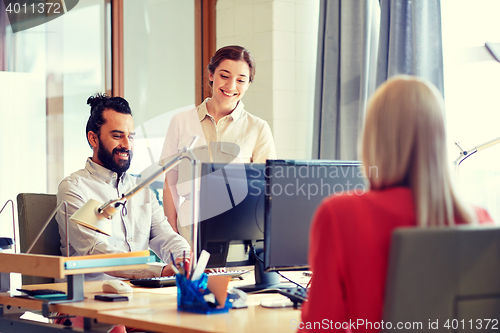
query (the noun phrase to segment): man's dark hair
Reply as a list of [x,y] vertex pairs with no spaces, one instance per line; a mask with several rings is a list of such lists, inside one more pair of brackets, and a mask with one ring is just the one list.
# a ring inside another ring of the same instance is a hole
[[110,109],[123,114],[128,114],[132,115],[130,107],[128,103],[124,98],[118,97],[111,97],[106,94],[98,94],[88,97],[87,104],[91,106],[90,112],[90,116],[87,123],[86,129],[87,141],[89,130],[99,135],[101,126],[105,123],[105,119],[103,117],[103,112],[108,109]]

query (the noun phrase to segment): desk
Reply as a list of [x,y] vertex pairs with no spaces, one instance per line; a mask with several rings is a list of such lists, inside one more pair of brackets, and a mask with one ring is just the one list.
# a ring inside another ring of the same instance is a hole
[[[155,332],[295,332],[291,320],[300,321],[300,310],[294,310],[293,308],[273,309],[264,308],[259,305],[262,298],[275,297],[282,297],[276,294],[260,294],[248,295],[248,309],[231,309],[228,313],[207,315],[203,315],[177,311],[176,287],[158,288],[146,288],[134,287],[134,293],[128,294],[129,302],[103,302],[94,300],[94,294],[102,294],[101,287],[102,281],[85,282],[85,300],[80,302],[55,304],[50,307],[51,311],[86,317],[92,319],[96,319],[99,323],[115,325],[119,324]],[[0,298],[1,304],[35,310],[41,310],[41,301],[30,299],[16,298],[3,294]],[[65,290],[66,284],[60,284],[32,285],[32,289],[45,288]],[[308,279],[297,272],[287,272],[288,276],[301,283],[307,283]],[[242,281],[230,281],[230,287],[253,283],[253,276],[248,276]],[[12,325],[12,331],[21,332],[16,325]],[[3,333],[9,332],[4,329]]]

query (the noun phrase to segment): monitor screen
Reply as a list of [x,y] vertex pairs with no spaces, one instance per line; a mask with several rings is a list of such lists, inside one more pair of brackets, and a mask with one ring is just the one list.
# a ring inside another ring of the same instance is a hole
[[258,245],[261,247],[264,236],[264,212],[265,164],[249,164],[233,163],[229,164],[203,163],[201,167],[202,175],[200,182],[200,196],[198,254],[203,248],[211,254],[207,268],[254,265],[255,258],[251,255],[251,250]]
[[301,160],[268,160],[266,166],[266,201],[264,256],[264,270],[280,270],[301,269],[308,268],[309,229],[315,211],[323,199],[332,194],[347,191],[364,192],[366,188],[359,162],[353,161]]

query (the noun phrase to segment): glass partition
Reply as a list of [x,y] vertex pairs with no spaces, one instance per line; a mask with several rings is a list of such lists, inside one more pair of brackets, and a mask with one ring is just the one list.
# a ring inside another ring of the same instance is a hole
[[[158,0],[124,1],[124,97],[130,103],[136,128],[134,156],[129,172],[137,175],[158,162],[171,118],[177,111],[194,107],[195,99],[195,0],[180,1]],[[162,177],[161,175],[153,186],[162,187]]]
[[[66,176],[84,167],[85,159],[92,154],[86,141],[85,126],[90,112],[85,100],[92,94],[106,91],[106,75],[109,59],[104,56],[110,47],[106,33],[108,26],[106,0],[80,0],[77,5],[59,17],[46,23],[14,33],[11,28],[5,11],[4,2],[0,1],[0,183],[0,201],[1,205],[9,199],[16,201],[17,194],[22,192],[43,193],[56,193],[59,182]],[[1,231],[0,236],[12,236],[10,209],[0,215]]]

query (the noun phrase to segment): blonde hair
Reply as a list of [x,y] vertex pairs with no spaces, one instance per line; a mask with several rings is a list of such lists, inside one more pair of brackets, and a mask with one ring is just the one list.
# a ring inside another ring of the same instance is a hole
[[433,84],[417,77],[405,76],[397,76],[390,79],[380,86],[371,98],[368,104],[361,149],[362,160],[365,170],[375,167],[378,173],[368,178],[370,188],[376,190],[397,186],[408,186],[412,191],[417,223],[420,227],[454,225],[455,218],[470,224],[475,220],[469,208],[461,202],[452,186],[447,156],[444,120],[444,100]]

